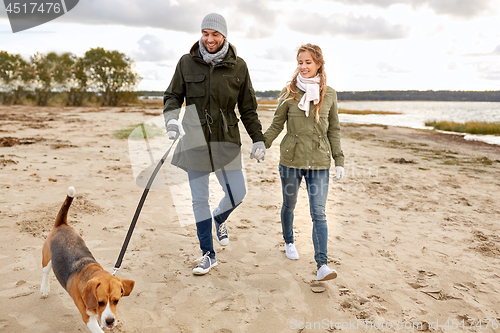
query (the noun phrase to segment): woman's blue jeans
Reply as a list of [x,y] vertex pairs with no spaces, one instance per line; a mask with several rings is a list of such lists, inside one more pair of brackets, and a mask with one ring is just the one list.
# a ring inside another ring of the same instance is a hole
[[327,263],[328,258],[327,255],[328,230],[325,210],[328,192],[329,180],[329,169],[313,170],[289,168],[280,164],[279,169],[282,185],[283,203],[281,211],[281,220],[283,236],[286,243],[294,243],[293,229],[294,211],[297,202],[298,192],[302,179],[305,179],[309,199],[310,213],[313,222],[312,237],[315,253],[315,259],[318,268]]
[[[196,222],[197,233],[203,255],[210,251],[210,257],[215,258],[215,252],[213,247],[212,230],[212,218],[209,203],[209,177],[211,172],[199,171],[188,169],[187,171],[191,190],[193,210]],[[246,194],[246,189],[242,169],[225,171],[219,170],[214,172],[225,194],[214,211],[214,217],[219,224],[225,222],[231,213],[242,201]]]

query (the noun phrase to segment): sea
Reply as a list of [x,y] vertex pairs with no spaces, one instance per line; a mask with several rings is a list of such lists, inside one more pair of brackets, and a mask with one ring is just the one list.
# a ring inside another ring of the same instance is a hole
[[[357,110],[386,111],[400,113],[393,115],[379,115],[375,114],[361,115],[339,114],[340,121],[346,123],[386,125],[422,129],[434,129],[431,127],[425,126],[425,122],[431,120],[439,121],[464,122],[476,121],[485,122],[500,122],[500,102],[463,102],[431,101],[342,101],[338,103],[338,108],[349,110]],[[465,140],[476,140],[486,142],[492,144],[500,145],[500,136],[490,135],[478,135],[464,134]]]

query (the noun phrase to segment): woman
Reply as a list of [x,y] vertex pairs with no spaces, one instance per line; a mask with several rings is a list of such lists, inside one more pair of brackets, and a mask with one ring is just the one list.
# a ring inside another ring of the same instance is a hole
[[283,129],[286,121],[287,132],[280,144],[280,160],[279,169],[282,185],[283,203],[281,211],[281,219],[286,255],[289,259],[295,260],[300,257],[294,245],[293,228],[294,210],[297,200],[299,187],[303,177],[306,182],[309,200],[310,212],[313,224],[312,235],[317,266],[317,280],[329,280],[337,277],[337,272],[327,266],[327,250],[328,234],[325,210],[328,192],[329,176],[329,171],[332,157],[336,167],[335,181],[340,181],[344,174],[344,156],[341,149],[340,136],[340,125],[338,117],[336,91],[326,85],[326,76],[322,51],[317,45],[305,44],[300,47],[297,53],[297,59],[298,65],[291,80],[283,90],[272,123],[264,135],[266,148],[270,147],[273,141]]

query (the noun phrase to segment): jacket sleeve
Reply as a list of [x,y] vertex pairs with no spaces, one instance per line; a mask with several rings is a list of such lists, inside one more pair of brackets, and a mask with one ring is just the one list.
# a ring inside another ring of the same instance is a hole
[[[280,98],[277,109],[276,110],[271,124],[264,134],[265,140],[265,144],[266,148],[270,148],[273,142],[276,138],[282,131],[284,129],[284,125],[287,119],[288,115],[288,103],[283,101],[285,99]],[[281,91],[280,97],[282,96],[286,88]]]
[[336,92],[332,89],[334,94],[333,98],[333,102],[329,112],[329,125],[327,134],[330,144],[331,148],[332,156],[335,162],[335,166],[344,166],[344,156],[343,152],[341,148],[340,125],[338,114],[338,108],[337,97]]
[[[262,132],[262,126],[258,118],[257,109],[258,106],[254,90],[251,82],[249,73],[247,68],[245,64],[245,76],[244,83],[240,87],[238,99],[238,108],[242,122],[245,127],[247,132],[251,138],[253,143],[260,141],[264,141],[264,136]],[[238,61],[244,61],[239,58]]]
[[163,106],[164,104],[163,113],[166,125],[170,119],[178,119],[181,108],[184,102],[185,97],[186,93],[186,86],[183,75],[182,70],[182,66],[183,58],[181,58],[178,63],[171,81],[163,96]]

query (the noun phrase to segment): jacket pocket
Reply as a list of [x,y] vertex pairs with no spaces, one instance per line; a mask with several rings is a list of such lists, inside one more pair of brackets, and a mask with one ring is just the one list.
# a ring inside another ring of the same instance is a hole
[[186,83],[186,96],[189,97],[204,97],[205,95],[205,85],[204,83],[205,77],[204,73],[199,75],[185,75],[184,79]]
[[228,90],[231,91],[239,91],[242,81],[240,78],[235,76],[224,74],[223,77],[226,84]]
[[293,161],[294,158],[297,141],[297,135],[287,133],[283,139],[280,145],[280,152],[282,159],[289,162]]
[[222,136],[221,140],[225,142],[233,143],[241,147],[241,141],[239,129],[238,124],[239,120],[233,110],[226,112],[221,108],[220,110],[221,114],[220,123],[221,121],[221,130]]
[[239,120],[237,118],[235,123],[228,123],[228,130],[226,134],[225,132],[226,137],[226,141],[232,143],[236,144],[237,146],[241,146],[241,139],[238,124]]
[[318,144],[318,152],[317,156],[314,156],[314,160],[323,165],[330,164],[331,160],[331,148],[330,143],[326,136],[321,135],[319,139]]
[[208,135],[208,131],[207,120],[199,117],[198,113],[186,113],[183,118],[182,125],[186,134],[182,139],[186,149],[191,149],[197,147],[205,147],[206,149],[206,144]]

